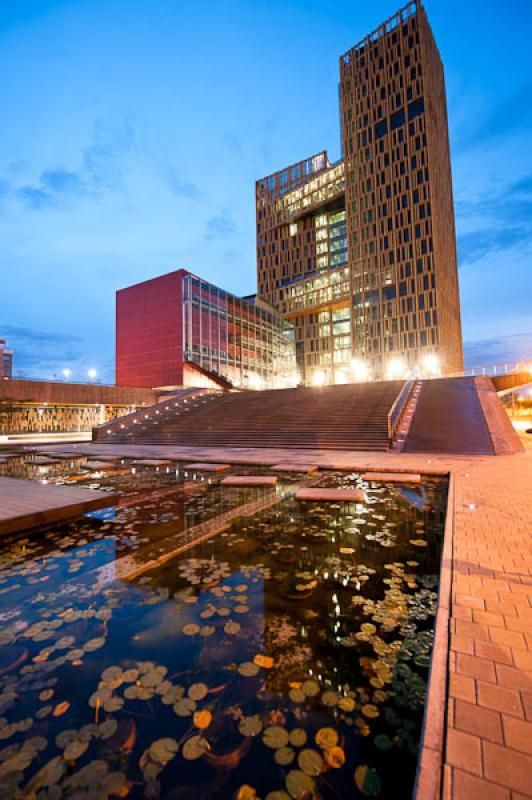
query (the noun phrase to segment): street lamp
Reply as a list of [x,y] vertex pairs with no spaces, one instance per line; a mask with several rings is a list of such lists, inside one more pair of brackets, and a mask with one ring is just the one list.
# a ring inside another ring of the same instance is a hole
[[326,383],[327,377],[324,371],[320,370],[315,370],[312,376],[312,384],[315,386],[322,386]]
[[68,368],[66,368],[62,370],[62,373],[66,381],[70,377],[71,373],[71,370]]
[[405,361],[401,358],[392,358],[387,365],[386,376],[388,380],[392,380],[406,377],[407,367]]
[[369,368],[368,364],[361,359],[357,358],[353,358],[351,362],[351,369],[355,381],[360,382],[369,380],[370,374]]
[[97,374],[97,373],[96,369],[92,368],[90,368],[89,370],[88,368],[87,374],[90,381],[92,381],[96,378]]

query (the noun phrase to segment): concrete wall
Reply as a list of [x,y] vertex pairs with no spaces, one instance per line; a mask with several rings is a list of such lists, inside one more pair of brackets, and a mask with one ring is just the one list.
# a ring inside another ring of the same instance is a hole
[[0,380],[0,401],[5,400],[54,404],[96,405],[103,404],[126,406],[136,406],[152,404],[156,402],[156,394],[150,389],[138,388],[126,386],[116,386],[93,384],[76,384],[63,382],[43,381],[35,381],[22,379]]

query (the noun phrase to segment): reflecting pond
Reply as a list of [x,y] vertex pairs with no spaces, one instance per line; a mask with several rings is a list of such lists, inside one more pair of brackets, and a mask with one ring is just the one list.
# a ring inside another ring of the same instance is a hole
[[[192,799],[221,798],[286,798],[410,797],[413,790],[431,650],[447,486],[445,480],[429,480],[418,487],[366,482],[355,473],[327,475],[326,484],[364,488],[364,504],[300,502],[289,496],[252,517],[239,516],[226,530],[143,574],[121,581],[99,568],[120,558],[120,536],[145,538],[150,527],[140,510],[130,518],[121,510],[113,520],[86,518],[48,533],[4,542],[0,555],[0,797],[77,798],[112,797]],[[209,486],[190,500],[237,505],[259,494],[226,494],[221,487]],[[164,525],[157,500],[145,513],[155,531]]]

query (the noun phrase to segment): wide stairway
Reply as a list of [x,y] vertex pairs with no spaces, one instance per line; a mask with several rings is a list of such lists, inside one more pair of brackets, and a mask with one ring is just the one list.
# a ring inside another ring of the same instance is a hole
[[140,424],[121,424],[107,429],[103,426],[93,431],[93,439],[105,443],[165,445],[339,449],[383,451],[389,448],[388,415],[403,385],[401,381],[310,388],[302,387],[295,389],[198,394],[178,403],[154,407],[159,410],[146,409],[136,415]]

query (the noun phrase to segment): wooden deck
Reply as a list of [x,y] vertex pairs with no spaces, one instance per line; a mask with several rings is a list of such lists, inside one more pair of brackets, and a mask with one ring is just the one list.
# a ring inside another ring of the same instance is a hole
[[105,492],[96,492],[69,486],[44,485],[36,481],[3,477],[0,477],[0,534],[10,533],[74,519],[84,513],[97,509],[113,505],[117,502],[119,495]]

